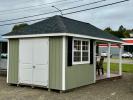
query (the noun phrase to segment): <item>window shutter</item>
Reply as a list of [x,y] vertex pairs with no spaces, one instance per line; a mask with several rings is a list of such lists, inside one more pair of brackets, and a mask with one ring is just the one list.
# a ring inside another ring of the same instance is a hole
[[67,56],[68,54],[67,59],[67,64],[68,66],[72,66],[72,43],[73,37],[68,37],[68,49],[67,47],[68,51],[67,49],[68,53]]
[[93,64],[93,52],[94,54],[93,49],[93,44],[94,40],[90,40],[90,64]]

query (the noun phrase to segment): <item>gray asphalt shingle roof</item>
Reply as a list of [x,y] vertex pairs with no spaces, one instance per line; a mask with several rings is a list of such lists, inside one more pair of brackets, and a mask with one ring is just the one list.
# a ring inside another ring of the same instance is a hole
[[10,32],[10,33],[3,35],[6,36],[23,35],[27,35],[40,34],[57,33],[70,33],[84,35],[91,36],[99,38],[111,39],[112,40],[123,41],[117,37],[116,37],[111,34],[107,33],[96,27],[88,23],[83,22],[68,18],[57,15],[52,17],[51,17],[45,20],[35,23],[31,25],[30,25],[22,30],[14,32]]

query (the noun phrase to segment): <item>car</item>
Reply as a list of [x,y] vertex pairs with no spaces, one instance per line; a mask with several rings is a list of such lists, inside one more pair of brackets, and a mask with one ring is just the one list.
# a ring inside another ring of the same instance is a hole
[[130,52],[126,52],[122,54],[122,58],[133,58],[133,56]]
[[[101,55],[103,57],[107,57],[108,55],[108,53],[104,52],[102,52]],[[110,54],[110,57],[112,57],[112,54]]]

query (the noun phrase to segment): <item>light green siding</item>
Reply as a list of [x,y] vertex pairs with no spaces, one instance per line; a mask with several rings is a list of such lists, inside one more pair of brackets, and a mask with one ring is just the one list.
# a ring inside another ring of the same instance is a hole
[[66,89],[70,89],[86,85],[94,83],[94,70],[93,65],[85,64],[81,65],[75,65],[70,67],[70,66],[66,68]]
[[65,78],[66,82],[65,81],[66,85],[66,90],[69,89],[70,89],[86,85],[94,83],[94,65],[92,64],[84,64],[69,66],[67,66],[67,38],[66,41],[66,80]]
[[[62,86],[62,37],[49,37],[49,88],[54,89],[61,90]],[[19,39],[10,39],[9,42],[9,64],[8,83],[17,84],[18,82],[18,74],[19,62],[18,58],[19,60]]]
[[8,83],[17,84],[18,82],[18,64],[19,60],[18,62],[19,52],[19,40],[17,39],[10,39],[9,42],[9,66],[8,79]]
[[50,67],[49,74],[49,88],[54,89],[56,89],[61,90],[62,84],[62,37],[50,37],[49,40],[49,52],[50,50],[49,55],[50,55],[49,58],[49,69]]
[[[62,37],[49,37],[49,88],[53,89],[62,90],[62,39],[63,41]],[[66,59],[65,78],[66,90],[90,84],[94,82],[94,69],[93,65],[87,64],[76,65],[70,66],[68,68],[67,63],[67,38],[66,40]],[[18,76],[19,56],[19,40],[17,39],[10,39],[9,42],[9,66],[8,81],[9,83],[16,84],[18,83]]]

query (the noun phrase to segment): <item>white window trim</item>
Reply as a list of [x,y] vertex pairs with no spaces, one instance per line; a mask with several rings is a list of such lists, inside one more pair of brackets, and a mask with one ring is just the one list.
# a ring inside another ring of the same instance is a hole
[[[72,63],[73,65],[84,64],[89,64],[90,62],[90,40],[89,39],[81,38],[73,38],[72,45]],[[74,40],[80,40],[81,42],[81,61],[79,62],[74,62]],[[88,61],[82,61],[82,41],[88,41]]]

